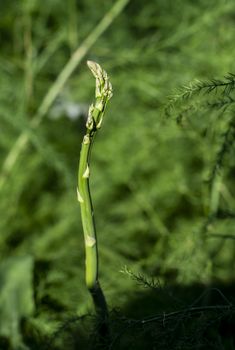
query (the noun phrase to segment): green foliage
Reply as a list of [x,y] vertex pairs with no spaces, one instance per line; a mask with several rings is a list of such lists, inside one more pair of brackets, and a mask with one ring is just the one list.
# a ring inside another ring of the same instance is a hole
[[21,319],[24,317],[28,317],[32,315],[34,311],[33,290],[33,259],[29,256],[25,256],[23,257],[16,257],[7,259],[0,265],[0,281],[1,285],[0,294],[0,317],[1,321],[0,332],[0,337],[3,339],[11,339],[13,347],[19,349],[24,349],[19,328]]
[[[48,0],[46,6],[42,1],[18,1],[0,3],[1,52],[0,59],[0,118],[1,122],[0,161],[3,169],[8,169],[10,162],[5,162],[19,136],[24,132],[29,140],[27,147],[20,151],[10,172],[0,173],[0,182],[4,177],[4,185],[0,186],[0,234],[1,269],[19,298],[15,297],[17,329],[15,335],[8,332],[6,345],[1,349],[16,348],[15,337],[22,340],[29,349],[39,349],[55,334],[49,349],[78,348],[96,326],[91,316],[84,317],[84,323],[79,317],[93,311],[90,297],[86,290],[84,276],[84,243],[79,209],[76,198],[76,178],[80,146],[85,126],[86,112],[93,96],[93,81],[85,65],[85,59],[98,61],[109,73],[114,89],[114,95],[92,153],[91,184],[99,243],[101,282],[110,308],[119,307],[125,318],[114,312],[110,322],[117,340],[115,347],[125,348],[138,348],[178,349],[234,349],[231,334],[224,336],[221,327],[233,313],[233,309],[206,309],[197,315],[187,312],[204,289],[216,286],[231,303],[234,281],[234,226],[235,204],[234,177],[234,106],[235,6],[233,0],[203,1],[182,0],[170,1],[131,1],[98,39],[61,90],[39,126],[33,127],[31,122],[49,90],[74,52],[115,2],[110,0],[95,5],[93,0],[70,1]],[[228,306],[227,302],[217,294],[207,293],[195,307]],[[146,289],[141,288],[133,279],[120,272],[126,266],[138,277],[145,276]],[[27,307],[21,289],[23,283],[26,293],[34,293],[35,313],[29,296]],[[20,273],[21,265],[16,262],[26,256],[32,256],[34,269],[31,261]],[[147,329],[140,321],[154,314],[158,319]],[[167,286],[152,291],[151,281]],[[12,315],[11,310],[0,321],[1,325]],[[136,321],[123,333],[130,319]],[[169,333],[176,343],[166,342]],[[170,323],[163,324],[165,312]],[[4,267],[12,260],[11,271]],[[199,344],[197,340],[203,335],[204,344]],[[0,290],[4,292],[5,284],[1,284]]]

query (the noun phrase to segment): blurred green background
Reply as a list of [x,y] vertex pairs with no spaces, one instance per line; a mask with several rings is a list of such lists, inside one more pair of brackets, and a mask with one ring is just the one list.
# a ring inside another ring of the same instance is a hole
[[[195,79],[223,78],[228,72],[234,72],[235,0],[152,0],[148,1],[134,0],[126,1],[116,18],[111,11],[108,28],[88,47],[85,55],[56,94],[52,104],[46,108],[41,122],[34,125],[35,115],[40,117],[42,102],[74,53],[89,35],[96,32],[98,24],[116,2],[111,0],[49,0],[45,2],[37,0],[11,1],[0,1],[0,158],[2,169],[0,176],[0,323],[1,349],[28,349],[30,341],[39,350],[40,339],[52,334],[68,315],[82,315],[93,310],[90,297],[85,287],[83,237],[79,206],[76,199],[77,166],[88,106],[94,98],[94,80],[86,65],[87,58],[99,62],[109,74],[114,90],[102,128],[95,141],[92,158],[91,183],[100,253],[100,279],[110,308],[119,307],[124,313],[144,317],[154,311],[171,308],[167,300],[164,305],[155,292],[156,300],[147,296],[138,301],[145,290],[122,271],[126,266],[135,273],[158,279],[162,284],[179,288],[178,296],[185,305],[191,304],[200,291],[207,287],[230,288],[234,280],[235,257],[234,232],[235,192],[233,184],[235,165],[232,143],[223,163],[223,169],[216,180],[213,196],[208,181],[221,145],[221,137],[226,129],[228,118],[222,118],[219,110],[207,110],[196,104],[188,114],[190,121],[179,126],[176,122],[177,108],[172,119],[164,115],[164,107],[173,91]],[[24,147],[20,144],[25,136],[28,140]],[[22,318],[25,323],[22,331]]]

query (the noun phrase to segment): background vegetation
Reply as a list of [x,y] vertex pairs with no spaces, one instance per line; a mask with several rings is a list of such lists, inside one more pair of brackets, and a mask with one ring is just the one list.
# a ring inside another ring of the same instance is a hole
[[[0,29],[1,43],[0,66],[0,158],[2,166],[0,177],[0,253],[0,349],[69,349],[88,348],[87,337],[93,329],[93,348],[97,346],[93,324],[91,299],[85,287],[83,238],[79,207],[76,198],[77,168],[87,109],[94,95],[94,81],[85,64],[87,58],[100,62],[110,76],[115,91],[93,151],[91,182],[99,242],[101,281],[112,315],[113,341],[109,349],[234,349],[234,312],[233,305],[235,256],[234,233],[235,202],[234,175],[235,168],[234,147],[234,76],[228,73],[234,73],[235,4],[233,0],[154,0],[150,1],[130,0],[108,27],[90,46],[86,43],[87,52],[55,97],[51,106],[45,107],[45,97],[73,53],[96,27],[105,14],[116,1],[71,0],[25,1],[0,1]],[[23,134],[30,141],[24,146],[15,143]],[[40,123],[33,122],[42,110],[44,100],[44,115]],[[77,317],[90,314],[82,319]]]

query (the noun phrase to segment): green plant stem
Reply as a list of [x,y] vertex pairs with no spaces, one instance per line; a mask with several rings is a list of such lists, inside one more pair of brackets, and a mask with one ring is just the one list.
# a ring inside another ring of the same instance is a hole
[[105,298],[99,283],[98,272],[98,256],[97,241],[94,217],[92,202],[89,186],[90,166],[90,162],[91,150],[95,135],[97,131],[101,126],[106,106],[108,101],[112,95],[112,87],[110,83],[106,72],[95,62],[88,61],[88,65],[96,79],[96,97],[95,104],[90,106],[86,126],[86,133],[83,139],[80,157],[78,175],[78,181],[77,196],[81,209],[81,214],[85,245],[86,269],[85,275],[86,279],[86,284],[92,296],[95,308],[102,321],[108,320],[108,311]]
[[[62,89],[69,78],[74,71],[90,49],[107,28],[111,25],[114,20],[121,12],[130,0],[118,0],[112,7],[104,16],[102,19],[87,37],[81,44],[73,54],[61,72],[58,76],[56,80],[52,85],[45,96],[37,112],[30,122],[30,127],[34,129],[38,127],[47,113],[49,109]],[[19,156],[23,151],[27,145],[29,140],[28,132],[22,132],[12,147],[5,159],[3,163],[2,168],[0,175],[0,190],[2,189],[10,174]]]

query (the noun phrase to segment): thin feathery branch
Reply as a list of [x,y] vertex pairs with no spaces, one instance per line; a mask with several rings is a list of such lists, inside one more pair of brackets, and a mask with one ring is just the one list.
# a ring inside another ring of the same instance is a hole
[[228,97],[235,88],[235,74],[229,72],[224,78],[224,80],[217,79],[213,79],[204,81],[197,80],[193,81],[187,85],[185,85],[180,88],[173,94],[169,98],[169,100],[165,108],[165,113],[169,116],[171,109],[179,102],[183,100],[187,100],[191,98],[195,95],[202,93],[208,93],[217,92],[220,88],[221,92],[220,91],[221,95]]
[[119,340],[126,334],[137,327],[141,327],[141,329],[147,325],[154,324],[155,330],[157,326],[161,327],[161,331],[159,335],[162,340],[164,336],[169,337],[171,332],[176,330],[175,325],[179,320],[182,325],[185,321],[188,322],[193,318],[204,316],[212,317],[212,321],[216,322],[224,317],[231,317],[235,312],[235,306],[230,303],[228,304],[220,305],[215,305],[192,307],[187,308],[165,313],[165,312],[144,318],[140,319],[133,319],[122,317],[120,318],[120,322],[124,325],[118,334],[114,337],[112,342],[109,347],[109,350],[114,349]]
[[148,317],[141,320],[136,320],[136,322],[143,324],[162,321],[163,316],[164,318],[165,323],[166,321],[171,319],[180,315],[187,317],[190,315],[192,316],[193,315],[200,314],[204,312],[213,312],[228,311],[234,314],[235,310],[235,306],[231,304],[229,305],[219,305],[203,306],[187,308],[185,309],[159,315]]
[[208,102],[207,104],[209,108],[220,109],[224,108],[224,111],[229,107],[235,103],[235,99],[230,96],[226,96],[222,98],[220,98],[212,102]]
[[127,275],[134,281],[145,288],[156,289],[162,289],[162,286],[160,281],[154,277],[148,278],[144,275],[140,273],[137,273],[137,274],[132,271],[126,266],[119,272],[121,272]]

